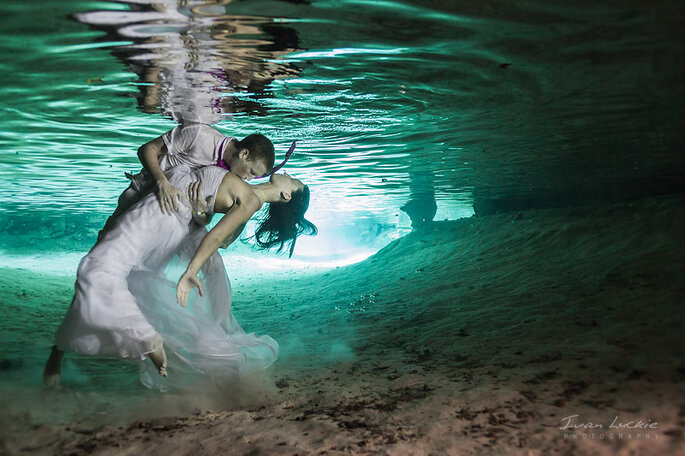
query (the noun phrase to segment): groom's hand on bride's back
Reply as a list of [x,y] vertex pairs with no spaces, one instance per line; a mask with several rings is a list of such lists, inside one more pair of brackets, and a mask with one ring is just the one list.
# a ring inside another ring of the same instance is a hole
[[178,203],[183,197],[181,190],[174,186],[167,180],[157,181],[157,189],[156,193],[162,212],[170,215],[178,210]]

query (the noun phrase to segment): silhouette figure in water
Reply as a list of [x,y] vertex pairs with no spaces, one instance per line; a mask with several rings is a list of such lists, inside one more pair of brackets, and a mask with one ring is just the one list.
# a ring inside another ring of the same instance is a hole
[[432,173],[424,171],[414,171],[410,173],[410,200],[399,209],[407,213],[410,218],[413,230],[420,230],[429,227],[437,211]]

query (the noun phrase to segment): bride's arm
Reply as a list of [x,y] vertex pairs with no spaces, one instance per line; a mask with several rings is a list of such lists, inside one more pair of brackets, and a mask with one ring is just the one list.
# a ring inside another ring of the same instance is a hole
[[261,205],[259,199],[249,190],[238,198],[240,204],[236,203],[208,233],[204,237],[189,264],[186,271],[179,281],[177,288],[177,301],[184,306],[187,304],[187,298],[190,291],[197,286],[202,296],[203,294],[201,283],[197,277],[197,273],[203,265],[217,250],[226,238],[247,222],[252,215],[259,209]]
[[245,223],[240,226],[230,235],[225,239],[224,240],[220,246],[220,248],[226,249],[229,246],[238,238],[244,229],[246,224]]

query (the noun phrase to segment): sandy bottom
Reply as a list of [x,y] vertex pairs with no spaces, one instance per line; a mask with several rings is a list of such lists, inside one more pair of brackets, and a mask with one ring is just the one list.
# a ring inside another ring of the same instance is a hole
[[[289,274],[280,281],[265,283],[257,279],[234,282],[234,315],[246,330],[269,334],[280,343],[281,356],[264,377],[249,379],[225,397],[158,395],[137,384],[136,370],[115,361],[74,360],[62,392],[43,392],[37,379],[26,380],[22,375],[40,376],[40,362],[4,360],[1,373],[3,409],[0,413],[1,454],[230,454],[549,455],[639,455],[684,454],[683,429],[685,422],[685,270],[684,265],[685,197],[664,197],[611,206],[520,212],[437,223],[432,230],[403,237],[362,263],[319,274]],[[29,271],[5,268],[0,284],[1,295],[13,297],[6,312],[27,312],[22,319],[35,319],[37,333],[25,343],[47,354],[49,338],[71,297],[72,280],[36,276]],[[2,342],[16,348],[21,330],[10,328]],[[41,311],[28,303],[45,302]]]

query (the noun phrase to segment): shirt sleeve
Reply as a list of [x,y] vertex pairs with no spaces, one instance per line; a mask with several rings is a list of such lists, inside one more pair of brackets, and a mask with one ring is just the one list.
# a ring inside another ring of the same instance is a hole
[[163,134],[162,138],[167,147],[168,153],[170,155],[176,155],[188,151],[193,145],[200,130],[197,125],[191,125],[187,126],[181,125],[177,125],[177,126]]

